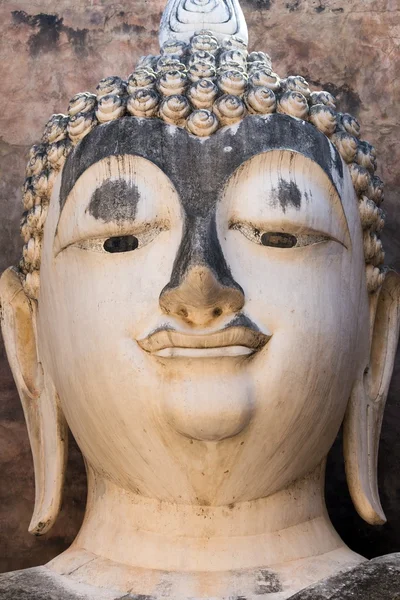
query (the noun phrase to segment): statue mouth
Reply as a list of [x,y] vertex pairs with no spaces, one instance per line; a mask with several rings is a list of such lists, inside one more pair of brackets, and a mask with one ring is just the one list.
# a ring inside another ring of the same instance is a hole
[[250,356],[264,347],[271,337],[252,328],[240,326],[230,326],[223,330],[208,334],[191,334],[183,333],[169,329],[162,329],[157,331],[145,338],[137,341],[140,347],[147,353],[166,358],[178,357],[203,358]]

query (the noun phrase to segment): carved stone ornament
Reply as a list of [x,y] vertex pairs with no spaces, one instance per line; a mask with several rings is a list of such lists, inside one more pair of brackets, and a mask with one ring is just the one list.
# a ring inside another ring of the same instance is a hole
[[3,273],[0,282],[2,328],[9,360],[24,409],[34,459],[36,496],[30,532],[37,536],[50,530],[60,510],[66,461],[68,424],[86,460],[89,492],[84,523],[72,547],[45,566],[0,576],[0,598],[46,599],[268,599],[355,598],[392,599],[399,586],[399,555],[368,561],[348,549],[328,519],[323,493],[326,456],[343,422],[347,481],[357,513],[371,525],[385,523],[377,485],[377,459],[381,424],[398,338],[400,318],[400,277],[382,268],[383,184],[376,174],[376,149],[360,138],[360,125],[353,116],[337,112],[335,99],[327,91],[311,90],[302,76],[278,76],[267,53],[247,51],[247,28],[237,0],[169,0],[161,22],[161,55],[144,57],[126,80],[116,76],[104,78],[94,93],[75,94],[66,113],[51,116],[40,143],[31,148],[23,192],[24,210],[21,229],[25,245],[20,265]]
[[228,36],[236,36],[243,40],[244,44],[248,44],[248,35],[247,26],[238,0],[172,0],[168,2],[161,21],[159,37],[160,47],[171,40],[177,40],[189,42],[196,30],[211,30],[212,36],[221,41]]

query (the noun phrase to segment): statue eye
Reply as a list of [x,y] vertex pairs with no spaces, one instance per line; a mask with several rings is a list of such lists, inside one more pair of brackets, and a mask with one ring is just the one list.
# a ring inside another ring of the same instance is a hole
[[130,234],[117,236],[113,236],[108,238],[90,238],[81,240],[71,245],[72,246],[83,250],[101,253],[108,253],[112,254],[117,253],[128,253],[142,248],[153,241],[162,231],[166,230],[166,227],[158,226],[146,227],[135,235]]
[[277,248],[292,248],[297,245],[298,240],[294,235],[286,233],[280,232],[268,232],[262,234],[260,238],[261,244],[265,246]]
[[247,223],[234,223],[230,225],[230,229],[238,230],[251,242],[267,247],[285,249],[298,248],[312,245],[331,240],[330,236],[317,232],[310,231],[306,232],[303,231],[295,234],[281,231],[263,231]]
[[125,236],[111,237],[105,240],[103,246],[105,251],[111,253],[116,253],[129,252],[134,250],[138,248],[139,244],[138,238],[132,235],[127,235]]

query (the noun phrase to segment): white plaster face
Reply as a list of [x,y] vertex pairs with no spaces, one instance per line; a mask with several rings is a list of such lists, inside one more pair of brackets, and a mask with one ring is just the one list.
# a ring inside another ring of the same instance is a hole
[[[251,141],[239,130],[225,130],[223,141],[201,141],[180,130],[185,147],[174,137],[178,131],[161,124],[171,147],[160,152],[161,158],[138,156],[135,152],[104,156],[86,165],[84,159],[57,181],[45,229],[38,322],[39,355],[57,390],[68,422],[88,462],[94,469],[120,485],[144,495],[184,503],[228,504],[270,495],[317,466],[326,455],[339,429],[354,380],[364,368],[368,349],[368,308],[361,231],[357,203],[347,168],[341,171],[333,156],[328,175],[316,161],[294,149],[247,152]],[[202,161],[212,142],[214,165],[208,173]],[[227,157],[233,151],[235,156],[230,163]]]

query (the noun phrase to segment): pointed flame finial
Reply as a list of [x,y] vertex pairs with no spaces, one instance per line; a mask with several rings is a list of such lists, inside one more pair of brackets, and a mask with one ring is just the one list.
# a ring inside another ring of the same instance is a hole
[[189,42],[196,30],[210,30],[220,42],[226,37],[235,36],[241,38],[247,46],[248,40],[248,32],[246,22],[238,0],[168,0],[161,20],[159,38],[161,48],[166,41],[173,39],[185,42]]

